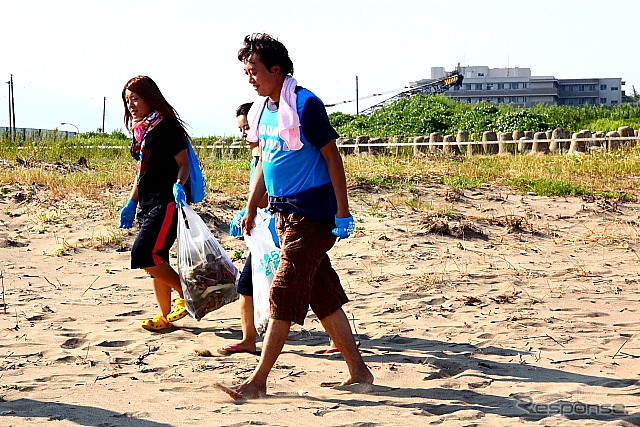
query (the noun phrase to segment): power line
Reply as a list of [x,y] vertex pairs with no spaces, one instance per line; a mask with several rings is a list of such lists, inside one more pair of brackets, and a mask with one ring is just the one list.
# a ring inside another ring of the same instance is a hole
[[325,107],[333,107],[339,105],[358,101],[388,94],[405,90],[407,87],[406,85],[405,87],[397,89],[385,91],[386,92],[376,93],[362,97],[357,97],[353,99],[349,100],[340,101],[335,103],[327,104],[325,104]]

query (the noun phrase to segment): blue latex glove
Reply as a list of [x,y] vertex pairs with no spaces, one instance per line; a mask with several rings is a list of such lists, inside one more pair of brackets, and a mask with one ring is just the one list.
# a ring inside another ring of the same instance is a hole
[[137,208],[137,202],[131,199],[129,199],[126,205],[121,209],[120,216],[120,223],[119,227],[124,229],[133,228],[133,223],[135,219]]
[[345,239],[349,237],[353,231],[355,227],[355,221],[353,217],[354,216],[350,216],[346,218],[342,218],[336,217],[335,220],[336,228],[332,229],[332,234],[338,237],[338,240]]
[[242,229],[242,219],[246,212],[246,208],[244,208],[235,215],[230,224],[229,234],[237,238],[243,238]]
[[173,193],[177,207],[179,208],[185,205],[186,203],[186,195],[183,187],[182,184],[176,183],[173,187]]

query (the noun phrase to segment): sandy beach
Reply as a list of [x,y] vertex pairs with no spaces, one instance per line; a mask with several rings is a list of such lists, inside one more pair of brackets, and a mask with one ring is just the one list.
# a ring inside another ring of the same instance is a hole
[[[345,306],[364,358],[376,378],[373,387],[335,387],[347,374],[340,354],[315,354],[330,343],[317,318],[310,312],[303,327],[295,326],[271,375],[267,398],[236,403],[214,386],[219,382],[230,385],[247,378],[259,359],[251,354],[220,356],[216,350],[241,336],[237,301],[211,313],[199,322],[189,317],[175,323],[176,329],[157,334],[141,329],[140,321],[155,314],[156,308],[150,281],[144,272],[129,269],[129,252],[136,230],[123,233],[116,228],[117,203],[125,202],[128,192],[109,189],[95,200],[70,194],[54,195],[47,188],[0,186],[0,272],[2,276],[0,363],[0,426],[251,426],[511,426],[530,425],[563,426],[640,425],[640,204],[576,197],[543,197],[491,186],[457,192],[441,185],[426,184],[413,190],[413,199],[436,209],[411,209],[396,192],[370,187],[350,186],[350,200],[358,228],[351,238],[337,243],[330,254],[351,302]],[[228,222],[235,212],[223,194],[213,193],[196,209],[230,253],[246,249],[244,242],[228,235]]]

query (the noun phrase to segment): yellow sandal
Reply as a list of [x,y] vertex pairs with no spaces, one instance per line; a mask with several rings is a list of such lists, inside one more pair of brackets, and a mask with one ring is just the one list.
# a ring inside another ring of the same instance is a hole
[[162,315],[160,314],[155,316],[151,319],[147,319],[142,322],[141,326],[145,329],[151,331],[156,331],[166,329],[172,327],[171,323]]
[[175,306],[172,312],[168,314],[166,318],[169,322],[173,322],[181,319],[187,316],[188,312],[185,305],[186,303],[185,299],[179,298],[175,302]]

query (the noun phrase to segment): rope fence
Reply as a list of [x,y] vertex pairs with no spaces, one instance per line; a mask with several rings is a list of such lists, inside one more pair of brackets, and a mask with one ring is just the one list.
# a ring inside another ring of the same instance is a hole
[[[636,130],[626,126],[610,133],[586,131],[572,133],[561,128],[546,132],[531,132],[527,131],[470,133],[462,130],[455,135],[445,135],[435,132],[427,136],[405,137],[401,136],[373,138],[365,135],[354,138],[339,137],[336,142],[341,153],[347,155],[419,155],[425,153],[441,152],[452,154],[476,155],[505,154],[527,154],[531,153],[550,154],[585,154],[597,151],[610,151],[621,148],[634,147],[640,143],[640,136]],[[232,138],[222,138],[214,141],[203,139],[193,141],[194,148],[201,150],[209,150],[233,157],[245,154],[248,150],[245,141]],[[96,145],[74,144],[75,140],[71,132],[58,132],[56,136],[64,138],[67,148],[76,147],[86,149],[129,149],[129,145]],[[38,137],[42,138],[46,132],[35,133]]]

